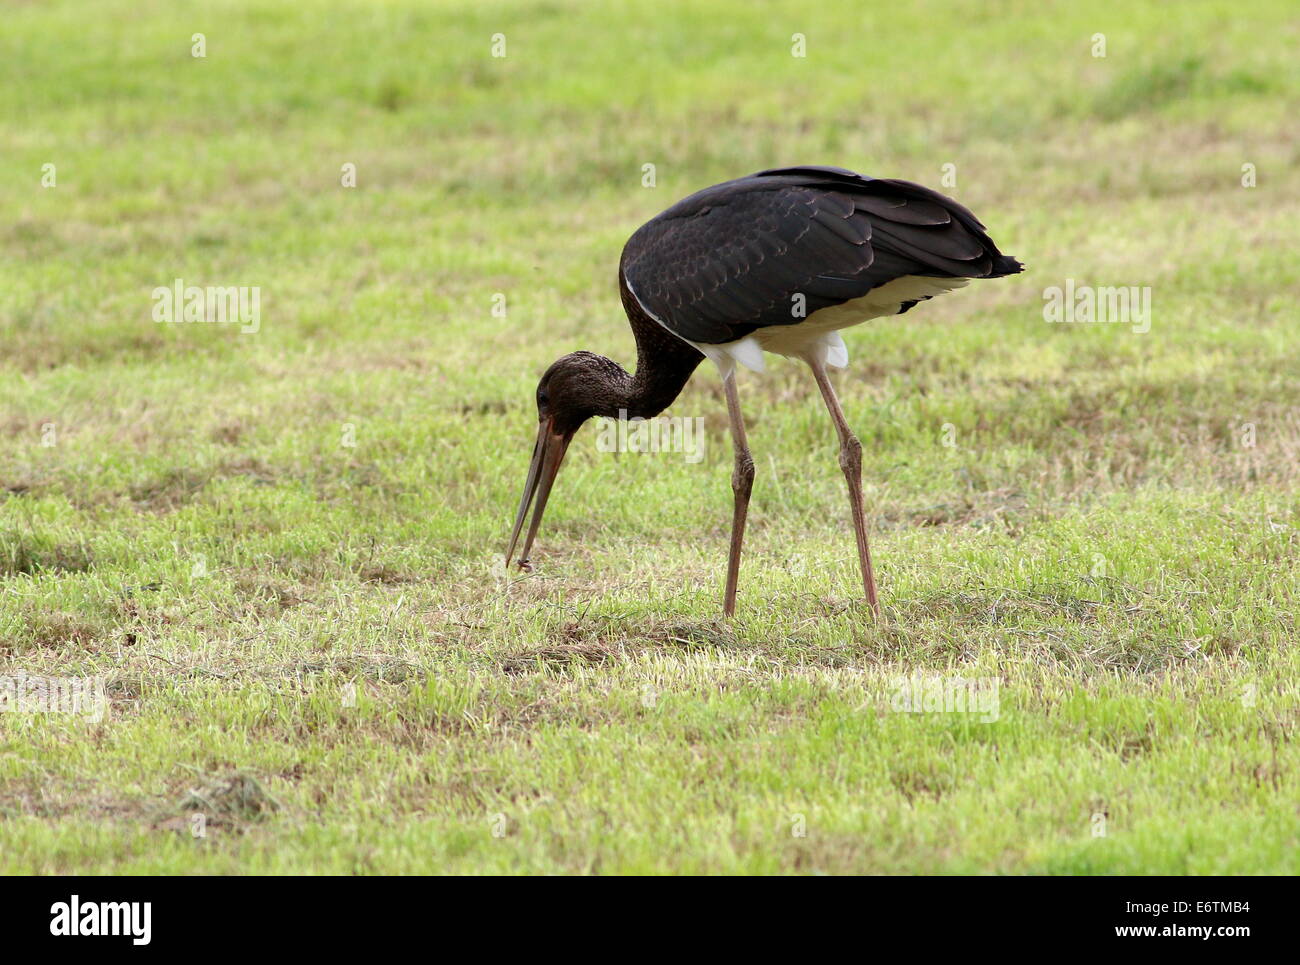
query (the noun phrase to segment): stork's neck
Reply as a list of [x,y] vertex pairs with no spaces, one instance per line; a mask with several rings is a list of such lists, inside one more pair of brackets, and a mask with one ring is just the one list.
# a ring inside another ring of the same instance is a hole
[[637,367],[635,373],[627,377],[622,387],[626,395],[624,408],[628,417],[650,418],[659,414],[675,400],[704,356],[692,346],[668,331],[645,312],[629,289],[620,272],[620,290],[623,304],[637,344]]

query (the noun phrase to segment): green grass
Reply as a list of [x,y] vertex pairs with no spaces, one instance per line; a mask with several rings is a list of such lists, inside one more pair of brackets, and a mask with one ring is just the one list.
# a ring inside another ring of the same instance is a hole
[[[1289,3],[927,3],[869,11],[854,3],[742,4],[114,2],[10,5],[0,49],[0,676],[103,677],[110,705],[103,719],[0,712],[0,870],[12,873],[783,872],[1134,874],[1297,873],[1300,478],[1300,174],[1298,21]],[[718,377],[704,366],[669,413],[705,419],[706,458],[600,453],[591,427],[576,438],[542,530],[533,576],[505,575],[499,559],[536,428],[531,392],[546,363],[578,347],[633,361],[614,278],[620,246],[635,227],[682,195],[720,180],[784,163],[829,163],[933,184],[956,164],[955,188],[1029,270],[854,329],[841,395],[860,434],[885,619],[874,625],[861,602],[834,436],[806,369],[774,359],[766,376],[740,379],[758,473],[737,618],[719,618],[732,468]],[[261,287],[262,328],[154,324],[149,291],[173,281]],[[1066,280],[1152,288],[1152,327],[1045,324],[1042,292]],[[998,719],[891,711],[892,683],[914,675],[998,680]],[[193,33],[206,33],[207,58],[189,56]],[[807,35],[807,58],[789,56],[793,33]],[[507,58],[488,55],[495,32],[507,35]],[[357,188],[339,185],[344,163],[357,164]]]

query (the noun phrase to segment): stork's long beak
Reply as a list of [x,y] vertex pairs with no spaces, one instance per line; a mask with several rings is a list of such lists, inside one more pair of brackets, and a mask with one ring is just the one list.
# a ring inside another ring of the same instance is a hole
[[508,569],[530,504],[536,497],[536,504],[519,561],[520,568],[526,571],[531,569],[529,557],[532,545],[545,509],[549,494],[572,436],[554,432],[550,418],[540,421],[536,442],[523,494],[512,532],[505,560]]

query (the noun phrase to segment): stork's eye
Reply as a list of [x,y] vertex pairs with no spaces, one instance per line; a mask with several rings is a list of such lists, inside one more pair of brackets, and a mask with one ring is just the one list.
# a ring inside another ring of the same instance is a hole
[[549,401],[548,393],[540,389],[537,394],[537,402],[538,406],[545,406]]

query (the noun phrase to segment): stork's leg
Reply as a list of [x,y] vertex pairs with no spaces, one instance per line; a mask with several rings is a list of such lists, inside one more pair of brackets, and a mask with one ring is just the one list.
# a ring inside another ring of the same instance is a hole
[[823,361],[810,356],[807,360],[811,367],[836,428],[840,443],[839,462],[847,481],[849,498],[866,598],[874,616],[880,616],[863,505],[861,478],[861,443],[849,427]]
[[732,480],[734,499],[734,508],[724,600],[724,615],[729,616],[734,615],[741,550],[754,474],[754,464],[748,448],[745,427],[739,403],[734,370],[724,378],[724,388],[727,404],[735,458]]

